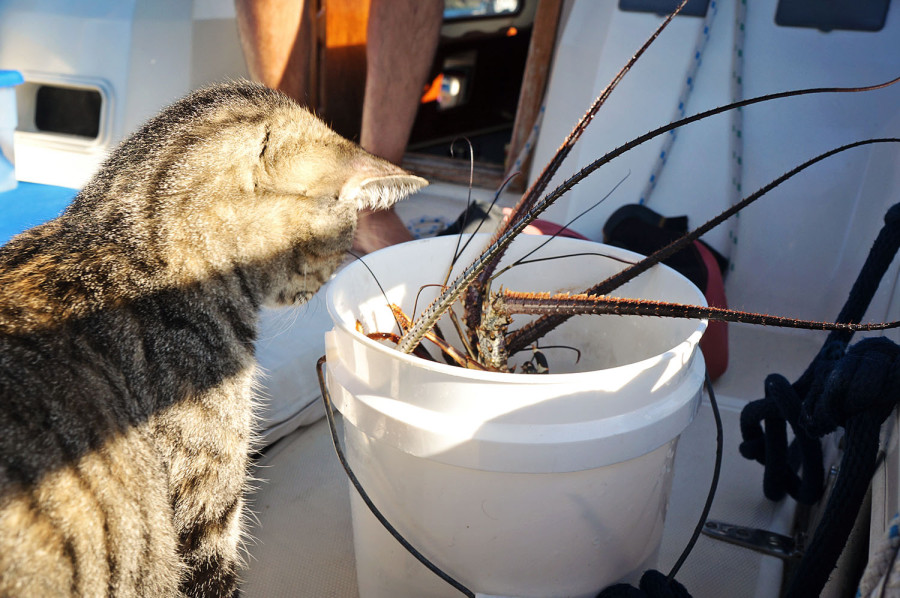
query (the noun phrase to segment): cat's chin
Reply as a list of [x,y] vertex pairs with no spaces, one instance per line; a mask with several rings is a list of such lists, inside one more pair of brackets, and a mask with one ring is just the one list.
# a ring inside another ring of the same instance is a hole
[[307,303],[316,293],[318,289],[314,291],[307,289],[295,289],[291,290],[283,290],[263,303],[263,306],[270,308],[276,308],[298,306]]

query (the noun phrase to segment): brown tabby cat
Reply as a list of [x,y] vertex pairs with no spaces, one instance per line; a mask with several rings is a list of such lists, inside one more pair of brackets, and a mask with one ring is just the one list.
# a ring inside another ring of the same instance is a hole
[[426,183],[340,137],[287,97],[255,84],[240,82],[203,89],[172,105],[124,142],[60,217],[20,235],[0,249],[0,596],[227,596],[235,593],[245,483],[251,437],[254,342],[258,308],[265,303],[303,303],[326,281],[350,247],[359,209],[386,207]]

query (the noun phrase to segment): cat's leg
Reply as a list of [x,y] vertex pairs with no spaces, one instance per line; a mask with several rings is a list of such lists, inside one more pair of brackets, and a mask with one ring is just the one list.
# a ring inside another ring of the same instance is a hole
[[160,443],[170,456],[170,492],[182,558],[188,569],[182,583],[182,590],[186,596],[211,597],[236,596],[241,562],[239,546],[243,528],[244,493],[249,459],[251,416],[248,379],[236,381],[232,378],[192,398],[184,400],[158,415],[157,429]]
[[219,508],[209,509],[191,525],[186,526],[181,535],[181,548],[188,570],[180,587],[186,596],[197,597],[234,597],[238,595],[238,571],[240,566],[239,545],[244,504],[242,493],[231,497],[227,504],[214,505]]

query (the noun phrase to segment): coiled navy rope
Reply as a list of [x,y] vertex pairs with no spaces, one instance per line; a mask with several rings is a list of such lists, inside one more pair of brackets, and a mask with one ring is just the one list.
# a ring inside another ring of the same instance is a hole
[[[801,562],[797,568],[787,593],[788,598],[819,596],[844,547],[875,469],[880,426],[900,400],[900,347],[886,338],[867,338],[849,347],[852,332],[836,331],[831,333],[810,365],[797,381],[791,384],[782,376],[773,373],[765,381],[765,398],[749,403],[741,413],[742,443],[739,450],[745,458],[757,460],[765,466],[763,491],[767,498],[777,501],[787,493],[800,503],[811,504],[820,498],[824,489],[824,475],[819,438],[841,427],[845,429],[845,447],[837,480],[826,505],[825,511]],[[883,276],[900,247],[900,203],[888,209],[884,224],[838,318],[838,322],[857,322],[861,320]],[[790,446],[787,442],[786,424],[790,424],[795,436]]]

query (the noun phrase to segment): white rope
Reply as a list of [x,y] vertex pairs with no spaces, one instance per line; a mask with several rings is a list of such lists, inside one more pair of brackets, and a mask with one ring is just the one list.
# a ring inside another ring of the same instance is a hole
[[[736,102],[744,99],[743,88],[744,58],[745,25],[746,21],[746,0],[736,0],[734,26],[731,83],[731,102]],[[743,151],[743,116],[742,107],[731,111],[731,122],[730,143],[731,157],[730,164],[731,206],[742,200]],[[737,213],[729,226],[728,237],[732,246],[732,252],[738,241],[738,229],[740,213]],[[733,269],[735,261],[731,259],[729,268]]]
[[900,560],[897,555],[900,550],[900,516],[895,516],[887,531],[871,554],[859,585],[857,596],[861,598],[897,598],[900,594]]
[[[713,20],[718,10],[717,0],[710,0],[710,4],[694,45],[693,54],[684,77],[676,108],[670,122],[686,118],[686,106],[695,84],[698,69],[702,61],[702,56],[707,44]],[[643,205],[648,202],[666,163],[676,137],[676,130],[672,130],[665,136],[662,147],[650,176],[642,192],[638,203]]]

